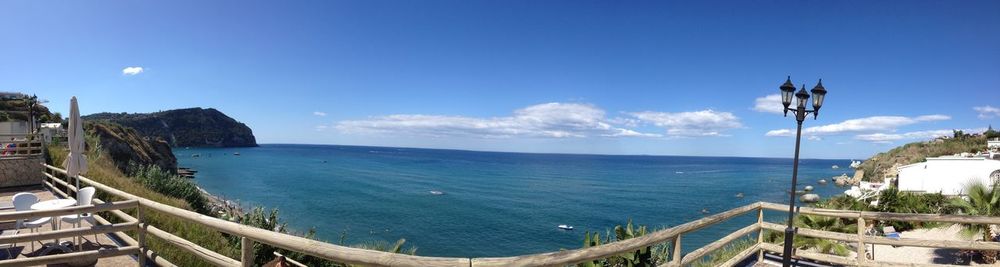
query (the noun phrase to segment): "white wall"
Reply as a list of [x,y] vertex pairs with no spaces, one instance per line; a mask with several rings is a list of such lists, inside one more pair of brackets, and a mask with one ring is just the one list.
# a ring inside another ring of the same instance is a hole
[[28,122],[20,121],[9,121],[5,122],[0,122],[0,135],[12,135],[29,134],[29,129]]
[[1000,161],[981,158],[955,158],[944,157],[940,158],[930,158],[925,162],[899,167],[899,189],[903,191],[934,193],[940,192],[946,195],[960,195],[966,185],[972,181],[979,181],[987,185],[992,185],[993,181],[989,180],[989,175],[996,170],[1000,170]]

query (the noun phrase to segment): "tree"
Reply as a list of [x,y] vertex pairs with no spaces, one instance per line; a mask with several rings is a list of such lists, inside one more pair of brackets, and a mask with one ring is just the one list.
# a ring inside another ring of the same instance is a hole
[[[966,187],[966,198],[956,198],[952,200],[952,205],[964,214],[976,216],[996,216],[1000,215],[1000,190],[997,189],[998,185],[988,186],[979,181],[968,184]],[[994,234],[989,225],[981,224],[960,224],[964,227],[959,234],[967,238],[971,238],[978,234],[982,235],[983,240],[990,241]],[[983,259],[987,263],[995,263],[998,255],[995,251],[979,251]]]

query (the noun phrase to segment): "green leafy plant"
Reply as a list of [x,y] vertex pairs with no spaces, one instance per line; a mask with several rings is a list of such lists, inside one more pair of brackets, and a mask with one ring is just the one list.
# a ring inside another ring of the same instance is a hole
[[[951,205],[960,212],[965,215],[986,216],[1000,216],[1000,185],[988,186],[978,181],[967,184],[965,189],[966,197],[952,199]],[[963,237],[970,238],[980,234],[983,240],[991,240],[995,234],[989,225],[981,224],[959,224],[964,227],[960,233]],[[998,254],[994,251],[977,251],[982,255],[982,259],[987,263],[991,264],[997,262]]]
[[[585,267],[608,266],[656,266],[667,261],[670,256],[670,245],[668,241],[667,243],[644,247],[636,250],[607,258],[580,263],[576,266]],[[614,240],[611,239],[612,234],[610,231],[606,233],[604,239],[601,238],[600,233],[596,232],[592,234],[588,231],[585,235],[583,242],[583,248],[593,247],[614,242],[640,237],[648,233],[646,225],[635,227],[629,218],[625,226],[620,225],[616,225],[613,231]]]

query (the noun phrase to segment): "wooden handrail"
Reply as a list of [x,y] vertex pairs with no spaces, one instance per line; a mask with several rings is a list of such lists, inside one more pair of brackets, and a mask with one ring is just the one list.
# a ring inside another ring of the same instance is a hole
[[599,246],[579,249],[511,257],[485,258],[472,258],[472,266],[550,266],[572,264],[596,259],[605,258],[665,242],[683,233],[690,232],[714,224],[759,208],[759,203],[754,203],[673,227],[661,230],[639,237],[606,244]]
[[139,201],[133,200],[121,201],[109,202],[101,204],[97,204],[77,206],[48,210],[17,211],[5,213],[0,213],[0,221],[5,221],[23,219],[39,218],[44,217],[53,217],[58,216],[97,212],[137,207]]
[[699,260],[706,255],[719,249],[734,241],[744,237],[754,232],[761,230],[761,226],[756,223],[738,230],[722,238],[690,252],[682,257],[681,262],[681,266],[686,265],[692,262]]
[[4,260],[0,261],[0,267],[9,267],[32,266],[44,265],[56,263],[63,263],[76,260],[83,261],[92,260],[102,258],[118,256],[135,254],[139,253],[140,248],[136,246],[121,247],[105,248],[98,250],[93,250],[43,256],[30,257],[26,257]]
[[96,234],[101,234],[131,230],[135,230],[138,228],[138,224],[134,222],[124,223],[108,225],[94,225],[96,226],[56,230],[44,232],[40,232],[20,234],[9,236],[4,236],[0,237],[0,244],[7,244],[30,241],[52,240],[53,239]]
[[[139,201],[140,205],[179,218],[203,225],[218,231],[242,237],[248,237],[255,241],[290,250],[304,253],[329,260],[343,263],[380,266],[457,266],[468,267],[470,263],[470,258],[424,257],[369,250],[340,246],[296,236],[284,234],[231,222],[149,200],[96,182],[83,176],[78,176],[81,182],[90,185],[107,193],[123,198]],[[46,164],[46,168],[65,174],[65,171]]]
[[[758,222],[733,232],[716,241],[683,255],[675,253],[673,260],[666,265],[689,264],[721,248],[733,241],[757,231],[757,242],[721,265],[730,266],[751,255],[763,251],[783,253],[781,245],[763,242],[763,231],[783,231],[785,226],[763,221],[763,210],[773,210],[787,212],[787,206],[773,203],[757,202],[676,226],[653,232],[644,236],[588,248],[508,257],[464,258],[432,257],[413,256],[345,247],[243,225],[167,205],[136,196],[80,176],[80,181],[110,194],[134,202],[141,209],[150,209],[216,230],[242,238],[244,245],[257,242],[342,263],[382,266],[555,266],[571,264],[609,257],[674,240],[678,243],[681,235],[707,227],[753,211],[758,211]],[[861,233],[840,233],[814,229],[799,228],[797,234],[804,236],[865,244],[877,244],[962,249],[989,250],[1000,250],[1000,243],[976,241],[962,241],[899,239],[866,236]],[[982,224],[1000,224],[1000,217],[988,217],[980,216],[867,212],[799,207],[796,213],[811,215],[862,220],[917,221]],[[219,266],[245,266],[249,255],[244,251],[243,261],[230,258],[204,248],[150,225],[139,224],[145,232],[165,240]],[[897,266],[895,263],[874,262],[807,251],[798,251],[794,256],[819,261],[847,265],[880,266]],[[137,220],[120,210],[112,209],[112,213],[124,219]],[[64,170],[45,164],[46,169],[65,174]],[[69,182],[58,183],[70,189]],[[62,180],[50,175],[52,180]]]

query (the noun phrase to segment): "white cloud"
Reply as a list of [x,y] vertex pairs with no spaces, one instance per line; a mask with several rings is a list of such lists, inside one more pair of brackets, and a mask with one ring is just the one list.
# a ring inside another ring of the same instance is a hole
[[709,109],[708,110],[672,113],[647,111],[643,112],[628,113],[644,123],[649,123],[666,129],[667,135],[672,136],[721,136],[723,131],[742,127],[739,118],[728,112],[719,112]]
[[[915,117],[891,116],[877,116],[855,119],[846,120],[839,123],[810,127],[803,129],[803,135],[833,135],[847,133],[870,133],[884,131],[894,131],[899,127],[910,125],[921,122],[926,122],[952,119],[945,115],[935,114]],[[793,136],[794,132],[789,129],[779,129],[769,131],[764,135],[768,136]]]
[[761,97],[755,98],[755,105],[753,108],[755,111],[768,113],[783,114],[784,107],[782,103],[780,94],[774,94]]
[[595,136],[614,137],[639,136],[648,137],[657,137],[662,135],[641,132],[617,126],[615,122],[605,117],[605,111],[592,105],[571,103],[546,103],[515,110],[513,116],[486,118],[480,118],[460,116],[405,114],[379,116],[363,120],[350,120],[338,122],[335,128],[344,133],[385,133],[433,136],[464,136],[494,138],[523,137],[537,137],[558,138]]
[[131,76],[139,74],[143,72],[144,71],[143,67],[135,66],[131,66],[133,67],[127,67],[122,70],[122,74],[127,76]]
[[327,116],[327,113],[318,111],[314,111],[312,114],[316,116],[320,116],[322,117]]
[[988,105],[986,106],[981,106],[973,107],[973,108],[977,113],[978,111],[978,115],[977,117],[981,119],[987,119],[995,117],[1000,116],[1000,108],[995,107]]
[[884,143],[901,140],[931,139],[944,136],[949,136],[953,134],[953,130],[928,130],[926,131],[918,131],[899,134],[876,133],[856,135],[854,139],[865,141],[880,143]]

